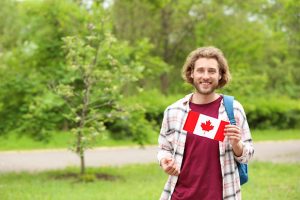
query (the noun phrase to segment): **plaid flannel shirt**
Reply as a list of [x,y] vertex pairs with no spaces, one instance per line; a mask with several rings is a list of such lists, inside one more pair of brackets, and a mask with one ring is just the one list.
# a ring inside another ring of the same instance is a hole
[[[234,155],[232,148],[227,138],[225,137],[224,141],[219,143],[220,160],[223,182],[223,199],[230,200],[241,200],[241,189],[239,175],[236,162],[244,163],[248,163],[249,159],[253,156],[254,152],[250,130],[248,125],[243,107],[238,101],[234,101],[234,116],[238,127],[239,125],[242,135],[243,151],[242,155],[238,157]],[[181,168],[183,157],[187,132],[183,130],[183,128],[188,112],[190,111],[189,104],[192,94],[189,94],[168,107],[165,111],[160,134],[158,139],[159,147],[157,157],[160,164],[161,159],[167,157],[173,157],[179,168]],[[179,176],[169,176],[159,200],[170,200]],[[219,110],[219,119],[229,121],[224,105],[222,100]]]

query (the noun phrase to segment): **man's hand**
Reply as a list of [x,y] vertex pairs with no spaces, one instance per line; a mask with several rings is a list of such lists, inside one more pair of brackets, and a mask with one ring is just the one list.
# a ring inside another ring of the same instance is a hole
[[241,156],[243,151],[243,146],[241,140],[241,132],[239,127],[235,125],[226,125],[224,131],[225,131],[224,135],[228,137],[229,141],[232,146],[234,153],[237,156]]
[[173,158],[162,158],[161,161],[161,166],[166,173],[173,176],[178,176],[180,173],[180,171]]

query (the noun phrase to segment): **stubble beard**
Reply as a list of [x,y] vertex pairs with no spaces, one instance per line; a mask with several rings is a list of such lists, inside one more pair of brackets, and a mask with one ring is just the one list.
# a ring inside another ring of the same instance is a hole
[[202,89],[200,83],[198,83],[194,81],[193,86],[194,84],[194,87],[199,94],[204,95],[209,95],[213,93],[214,93],[214,91],[218,88],[218,84],[213,83],[209,86],[211,87],[207,89]]

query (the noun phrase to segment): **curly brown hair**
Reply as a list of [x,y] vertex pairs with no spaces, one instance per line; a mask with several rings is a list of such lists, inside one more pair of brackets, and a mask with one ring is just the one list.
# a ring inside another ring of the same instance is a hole
[[198,48],[190,53],[186,59],[184,66],[183,64],[182,72],[182,76],[185,81],[193,85],[193,79],[191,76],[192,71],[193,73],[195,62],[200,58],[211,58],[216,59],[217,63],[218,61],[219,72],[221,76],[221,79],[220,79],[218,84],[218,88],[222,88],[224,86],[230,81],[231,77],[229,70],[229,65],[228,67],[227,61],[222,51],[219,49],[215,47],[211,46],[207,47],[204,47]]

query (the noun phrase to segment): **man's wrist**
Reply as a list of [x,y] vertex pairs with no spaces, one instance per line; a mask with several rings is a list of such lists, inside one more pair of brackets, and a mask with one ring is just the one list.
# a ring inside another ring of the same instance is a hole
[[243,154],[243,147],[244,147],[242,142],[240,140],[239,142],[232,145],[233,150],[235,155],[239,157]]
[[235,148],[243,148],[243,146],[241,140],[239,141],[238,142],[233,144],[232,147]]

